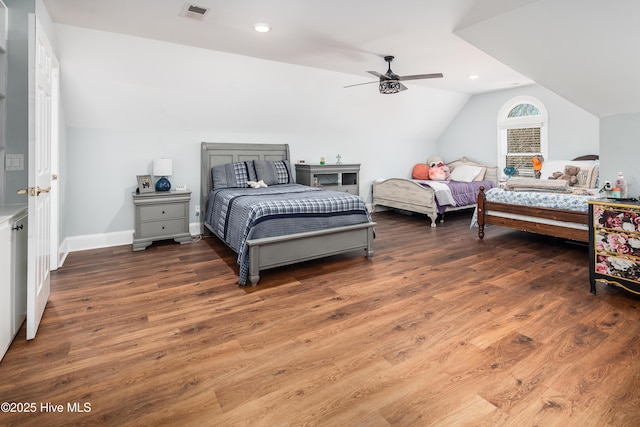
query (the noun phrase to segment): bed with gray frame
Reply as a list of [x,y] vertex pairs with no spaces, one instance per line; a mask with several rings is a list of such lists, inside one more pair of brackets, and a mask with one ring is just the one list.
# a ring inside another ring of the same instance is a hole
[[[374,221],[366,222],[311,231],[290,233],[269,237],[246,239],[248,251],[248,279],[252,285],[256,285],[260,278],[259,271],[362,249],[369,258],[373,257]],[[264,160],[269,161],[289,160],[289,145],[282,144],[209,143],[204,141],[201,145],[201,181],[200,204],[205,210],[213,187],[212,168],[216,166],[239,162]],[[208,223],[206,214],[201,216],[202,228],[206,234],[213,234],[220,238],[214,225]],[[243,285],[241,276],[239,282]]]

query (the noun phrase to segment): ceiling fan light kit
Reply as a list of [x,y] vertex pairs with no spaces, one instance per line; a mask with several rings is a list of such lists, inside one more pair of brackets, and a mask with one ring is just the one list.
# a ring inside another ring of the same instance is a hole
[[[429,79],[434,78],[442,78],[443,74],[439,73],[415,75],[404,76],[400,76],[396,74],[391,70],[390,65],[395,56],[384,56],[384,60],[388,63],[388,70],[384,75],[374,71],[366,71],[369,73],[379,78],[379,92],[382,94],[393,94],[408,89],[399,81],[408,80]],[[345,88],[367,84],[374,83],[376,82],[366,82],[368,83],[363,83],[345,86]]]
[[392,94],[397,93],[401,91],[401,85],[398,81],[388,80],[384,80],[386,81],[381,81],[379,85],[379,92],[382,94]]

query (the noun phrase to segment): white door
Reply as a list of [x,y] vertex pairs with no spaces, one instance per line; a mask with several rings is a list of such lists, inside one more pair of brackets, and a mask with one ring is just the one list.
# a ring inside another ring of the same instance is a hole
[[28,225],[27,307],[27,339],[34,339],[50,293],[50,266],[51,200],[50,195],[51,185],[52,71],[55,60],[51,46],[37,18],[31,13],[29,19],[29,155]]

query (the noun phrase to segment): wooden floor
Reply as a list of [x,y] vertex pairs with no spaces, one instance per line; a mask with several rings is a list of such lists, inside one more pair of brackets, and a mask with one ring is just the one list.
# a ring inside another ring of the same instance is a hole
[[367,426],[640,426],[640,298],[599,283],[597,296],[589,294],[586,246],[489,226],[484,242],[469,227],[469,212],[450,214],[446,223],[433,230],[424,217],[387,212],[377,214],[375,256],[370,260],[360,253],[265,272],[258,287],[238,287],[234,255],[214,238],[189,244],[159,243],[137,253],[127,246],[71,253],[62,268],[52,274],[52,295],[35,341],[24,341],[24,326],[0,365],[0,402],[14,402],[13,409],[36,410],[32,413],[0,413],[0,425],[54,426],[58,425]]

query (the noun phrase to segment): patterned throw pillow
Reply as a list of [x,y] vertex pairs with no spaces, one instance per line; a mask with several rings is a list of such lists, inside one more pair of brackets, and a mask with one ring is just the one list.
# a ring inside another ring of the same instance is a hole
[[288,160],[267,161],[265,160],[255,160],[254,164],[257,177],[257,180],[262,180],[266,184],[270,186],[273,185],[292,183],[291,178],[290,168]]
[[257,181],[253,161],[247,161],[245,162],[239,162],[231,163],[215,166],[212,169],[213,188],[216,190],[224,188],[244,188],[248,187],[247,181]]
[[586,167],[580,167],[577,177],[578,178],[578,182],[575,186],[583,188],[596,188],[599,171],[599,166],[597,165]]

